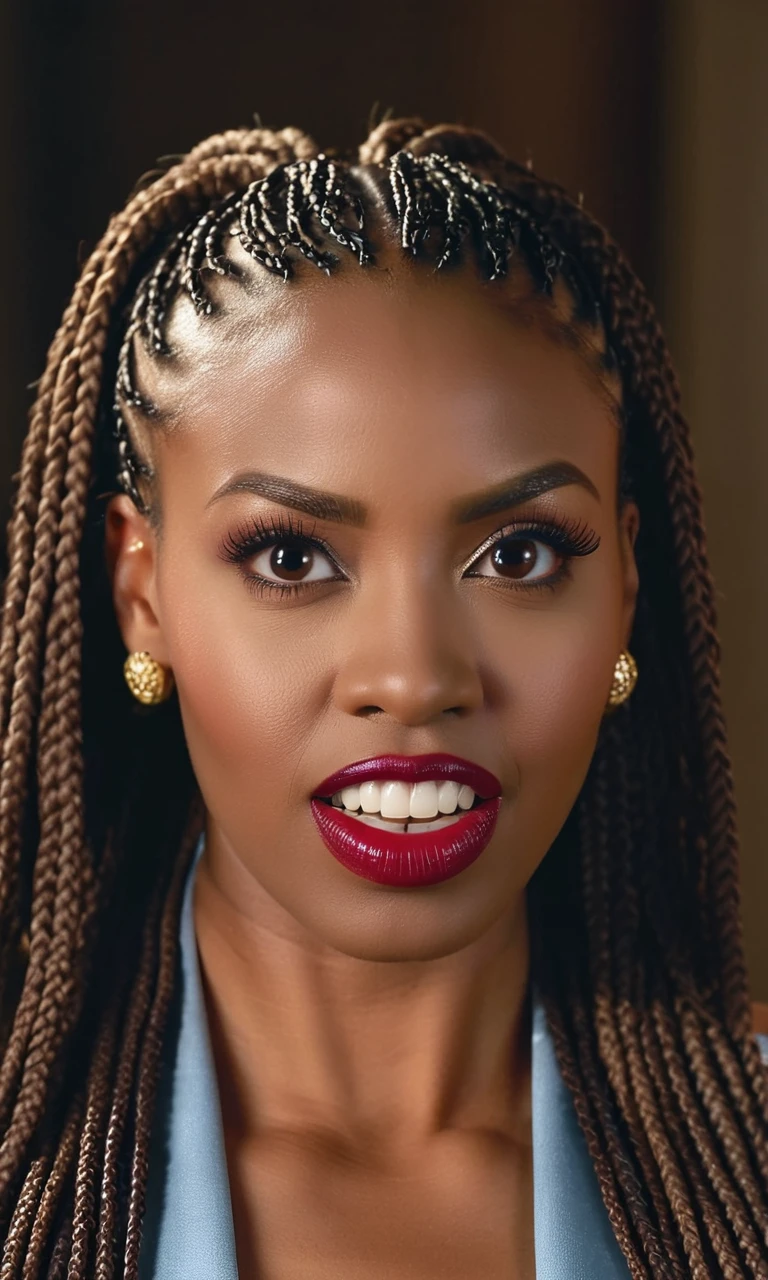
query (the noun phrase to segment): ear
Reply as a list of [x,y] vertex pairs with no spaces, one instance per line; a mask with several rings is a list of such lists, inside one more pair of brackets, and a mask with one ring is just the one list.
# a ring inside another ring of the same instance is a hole
[[157,535],[146,516],[142,515],[127,495],[121,494],[110,499],[105,512],[105,558],[112,589],[112,597],[119,628],[128,652],[146,651],[161,664],[168,666],[168,655],[160,621],[156,586],[157,572]]
[[640,522],[639,508],[635,502],[627,501],[622,508],[619,518],[620,551],[623,568],[624,589],[622,626],[623,624],[624,647],[628,648],[633,627],[639,586],[639,578],[634,550]]

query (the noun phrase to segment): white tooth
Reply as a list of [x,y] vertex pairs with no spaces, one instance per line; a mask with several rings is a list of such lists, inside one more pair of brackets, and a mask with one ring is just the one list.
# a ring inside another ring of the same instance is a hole
[[459,790],[459,785],[452,781],[441,781],[438,786],[438,812],[442,814],[452,814],[457,807]]
[[423,781],[413,784],[410,796],[410,814],[412,818],[425,819],[436,817],[438,813],[438,793],[437,784],[433,781]]
[[472,788],[464,784],[459,790],[458,795],[458,806],[462,809],[467,810],[471,808],[474,801],[475,794]]
[[350,786],[342,789],[341,794],[343,805],[346,809],[357,810],[360,806],[360,786]]
[[343,807],[342,793],[340,791],[333,794],[332,800],[332,804],[337,807]]
[[370,814],[376,814],[380,812],[381,784],[375,781],[367,781],[359,786],[360,803],[363,813]]
[[358,814],[354,815],[358,821],[370,826],[385,830],[405,833],[406,827],[405,822],[395,822],[382,818],[377,815],[365,814]]
[[410,812],[410,785],[401,781],[389,781],[382,784],[381,791],[380,811],[383,818],[408,819]]

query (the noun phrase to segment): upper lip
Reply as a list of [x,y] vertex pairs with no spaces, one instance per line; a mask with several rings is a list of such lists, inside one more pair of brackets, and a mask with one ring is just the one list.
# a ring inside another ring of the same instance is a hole
[[490,771],[475,763],[447,753],[432,753],[415,756],[389,755],[368,758],[355,762],[335,772],[319,784],[312,796],[319,798],[328,798],[346,787],[360,784],[368,780],[383,778],[413,783],[426,780],[449,780],[469,786],[481,799],[493,799],[501,793],[501,783]]

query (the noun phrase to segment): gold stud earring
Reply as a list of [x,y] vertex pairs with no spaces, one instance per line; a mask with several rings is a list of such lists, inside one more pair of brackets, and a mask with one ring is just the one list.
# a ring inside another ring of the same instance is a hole
[[126,682],[133,696],[140,702],[146,705],[156,705],[167,699],[172,692],[174,683],[172,672],[157,661],[146,651],[137,651],[129,654],[125,661],[123,669]]
[[627,650],[623,650],[617,659],[607,705],[609,709],[613,709],[621,705],[628,700],[634,689],[638,678],[638,668],[634,658]]

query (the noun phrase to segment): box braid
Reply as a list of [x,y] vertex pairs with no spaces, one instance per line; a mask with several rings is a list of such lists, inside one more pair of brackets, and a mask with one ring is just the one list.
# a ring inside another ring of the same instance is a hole
[[122,648],[103,566],[101,500],[117,486],[153,516],[154,473],[132,438],[126,408],[151,420],[157,409],[136,382],[136,343],[161,360],[172,358],[165,327],[174,299],[185,294],[202,316],[215,310],[207,282],[238,270],[226,251],[233,236],[261,268],[287,281],[306,266],[330,272],[344,252],[366,266],[374,252],[365,222],[440,269],[459,266],[469,246],[488,281],[524,264],[545,304],[558,276],[571,286],[574,321],[604,335],[604,365],[622,376],[624,426],[622,491],[636,497],[643,515],[637,549],[641,583],[633,642],[642,677],[630,702],[605,722],[582,795],[531,885],[533,970],[613,1229],[633,1277],[768,1277],[768,1091],[753,1038],[739,918],[737,850],[731,780],[720,701],[715,611],[690,442],[667,349],[643,289],[607,233],[560,189],[510,161],[480,133],[400,119],[379,125],[360,150],[357,164],[327,157],[299,131],[232,131],[209,138],[165,172],[153,172],[115,217],[85,267],[50,351],[23,450],[11,523],[0,650],[0,1028],[4,1050],[0,1066],[0,1279],[137,1277],[155,1087],[173,990],[182,886],[204,817],[174,699],[145,715],[121,684]]

